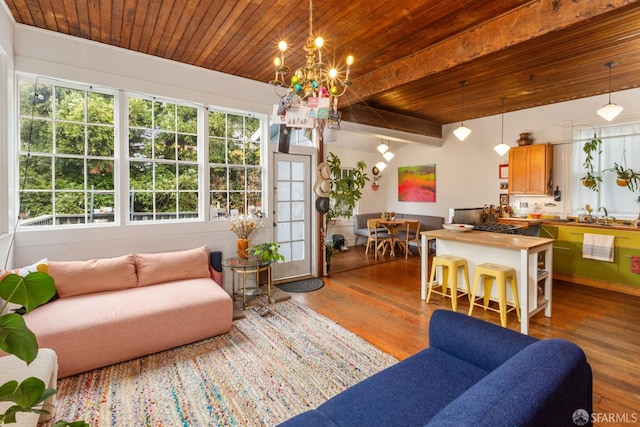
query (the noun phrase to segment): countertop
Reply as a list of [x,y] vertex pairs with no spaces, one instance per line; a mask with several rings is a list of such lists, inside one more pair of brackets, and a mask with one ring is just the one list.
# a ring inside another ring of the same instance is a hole
[[539,237],[487,232],[472,230],[467,232],[440,229],[436,230],[424,231],[419,234],[432,238],[471,243],[480,245],[491,246],[520,250],[528,250],[554,242],[554,239],[543,238]]
[[637,231],[640,231],[639,227],[628,225],[616,224],[606,225],[571,221],[563,220],[559,220],[543,219],[542,224],[558,226],[584,227],[605,230]]

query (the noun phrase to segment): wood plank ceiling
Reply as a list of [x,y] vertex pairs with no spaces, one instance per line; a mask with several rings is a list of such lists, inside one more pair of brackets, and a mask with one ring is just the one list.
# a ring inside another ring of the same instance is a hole
[[[436,137],[441,137],[441,124],[459,122],[462,117],[462,92],[460,81],[467,80],[464,92],[464,120],[498,114],[502,111],[502,97],[506,112],[602,94],[601,102],[593,105],[595,110],[608,101],[609,73],[605,63],[615,60],[611,84],[612,92],[638,87],[640,80],[640,0],[449,0],[395,1],[382,0],[316,1],[313,7],[313,31],[325,38],[324,57],[341,63],[349,53],[357,59],[350,72],[354,84],[338,104],[345,120]],[[304,60],[302,47],[309,33],[309,0],[4,0],[17,22],[267,83],[273,76],[273,58],[277,55],[277,41],[284,38],[289,44],[288,65],[302,65]]]

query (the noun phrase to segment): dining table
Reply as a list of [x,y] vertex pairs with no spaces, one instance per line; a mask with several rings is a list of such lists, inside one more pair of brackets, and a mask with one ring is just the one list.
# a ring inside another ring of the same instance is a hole
[[397,235],[399,230],[405,226],[407,220],[403,219],[387,219],[381,218],[383,219],[378,220],[378,224],[382,225],[389,233],[392,236],[391,253],[390,253],[392,257],[395,257],[395,248],[397,241]]

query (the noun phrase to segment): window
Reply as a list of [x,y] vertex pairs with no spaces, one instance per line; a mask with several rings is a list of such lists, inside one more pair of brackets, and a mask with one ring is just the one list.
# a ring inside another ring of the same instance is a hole
[[[571,210],[578,211],[588,204],[592,207],[594,215],[600,207],[604,206],[610,215],[621,218],[634,219],[638,213],[637,192],[633,193],[626,187],[621,187],[616,184],[616,176],[614,172],[605,170],[613,167],[615,163],[620,164],[625,162],[627,167],[636,171],[640,170],[640,123],[630,123],[632,124],[613,125],[600,127],[595,129],[590,127],[575,127],[574,132],[573,155],[572,170],[570,179],[572,184]],[[581,185],[581,178],[585,173],[582,165],[585,159],[585,154],[582,148],[585,142],[593,138],[594,132],[602,141],[602,153],[595,158],[596,174],[602,177],[598,193]],[[597,215],[604,215],[603,211]]]
[[210,192],[209,199],[212,219],[229,214],[262,213],[262,182],[263,178],[262,159],[262,133],[261,120],[252,116],[220,111],[210,111],[208,119]]
[[114,165],[116,145],[115,138],[115,94],[97,90],[77,88],[67,84],[48,83],[23,77],[19,78],[20,141],[19,152],[20,226],[33,226],[113,222],[116,208],[115,197]]
[[152,98],[129,96],[128,103],[129,131],[128,135],[129,161],[130,221],[170,220],[186,218],[198,218],[199,192],[198,141],[198,108]]

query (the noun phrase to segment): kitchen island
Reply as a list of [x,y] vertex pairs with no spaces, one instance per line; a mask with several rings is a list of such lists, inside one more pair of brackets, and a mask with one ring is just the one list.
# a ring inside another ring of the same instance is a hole
[[[469,274],[473,281],[476,266],[483,263],[491,262],[511,266],[516,270],[519,299],[521,310],[521,332],[527,334],[530,317],[543,310],[546,317],[551,317],[552,286],[551,282],[553,239],[530,236],[474,231],[451,231],[442,229],[421,232],[422,257],[421,268],[421,299],[426,300],[429,273],[428,256],[428,240],[436,239],[436,255],[449,254],[467,258]],[[543,269],[538,269],[539,255],[543,258]],[[477,297],[483,296],[483,287],[479,286]],[[513,296],[508,288],[507,298],[512,302]],[[462,278],[458,278],[459,287],[464,285]],[[491,299],[495,300],[497,294],[492,293]],[[540,285],[542,293],[537,292]]]

